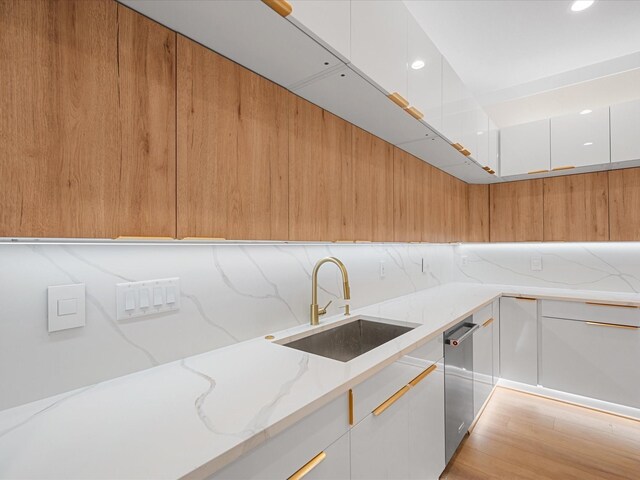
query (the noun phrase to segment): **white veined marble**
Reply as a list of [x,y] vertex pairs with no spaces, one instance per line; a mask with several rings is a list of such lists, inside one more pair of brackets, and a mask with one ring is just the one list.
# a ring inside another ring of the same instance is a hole
[[[331,254],[340,258],[348,268],[352,289],[352,309],[452,281],[454,246],[402,244],[322,244],[164,245],[72,244],[66,245],[0,244],[0,383],[3,387],[0,397],[0,410],[183,358],[308,322],[311,270],[318,259]],[[115,284],[124,281],[137,281],[178,276],[181,282],[181,311],[116,322]],[[87,327],[48,334],[47,330],[46,287],[71,283],[86,283]],[[340,275],[334,265],[325,265],[320,272],[320,302],[333,301],[328,314],[338,314],[342,296]],[[385,261],[386,278],[379,277],[379,263]],[[425,273],[421,269],[424,257]]]

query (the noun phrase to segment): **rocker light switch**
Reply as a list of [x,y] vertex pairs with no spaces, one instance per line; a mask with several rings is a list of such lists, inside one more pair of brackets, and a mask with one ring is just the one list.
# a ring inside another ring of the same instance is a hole
[[47,290],[48,300],[48,332],[52,332],[85,326],[85,284],[74,284],[72,285],[49,286]]

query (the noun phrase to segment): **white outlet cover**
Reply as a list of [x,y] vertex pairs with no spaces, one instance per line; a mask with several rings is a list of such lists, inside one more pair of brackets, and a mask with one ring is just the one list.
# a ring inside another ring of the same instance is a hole
[[540,256],[532,256],[530,260],[530,265],[531,271],[541,271],[543,270],[542,261],[542,257]]
[[468,265],[469,262],[468,257],[467,255],[462,255],[461,258],[461,265],[465,266]]
[[47,290],[48,302],[48,333],[85,326],[86,322],[85,291],[85,284],[73,284],[69,285],[49,286]]

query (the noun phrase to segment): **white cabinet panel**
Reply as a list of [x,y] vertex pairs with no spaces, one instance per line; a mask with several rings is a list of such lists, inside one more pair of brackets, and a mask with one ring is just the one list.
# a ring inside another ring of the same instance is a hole
[[473,158],[484,167],[485,166],[490,166],[489,152],[490,148],[489,143],[490,143],[489,128],[489,120],[488,116],[483,109],[478,106],[475,117],[476,117],[475,127],[472,133],[475,137],[476,141],[476,151],[472,153]]
[[350,2],[343,0],[289,0],[294,10],[287,18],[311,36],[329,48],[343,60],[348,61],[350,57]]
[[[408,96],[409,103],[424,114],[423,120],[438,131],[442,128],[442,56],[412,15],[408,15]],[[417,69],[413,68],[415,62],[424,62],[424,67]]]
[[439,363],[437,369],[414,387],[407,395],[409,403],[409,461],[410,467],[409,478],[419,480],[437,480],[445,467],[444,375],[444,364]]
[[465,130],[465,126],[469,121],[469,112],[473,110],[472,96],[461,80],[447,61],[443,57],[442,68],[442,133],[453,143],[461,143]]
[[543,170],[547,171],[551,169],[550,154],[550,120],[543,120],[504,128],[500,132],[500,176],[505,177]]
[[640,327],[640,308],[623,306],[607,305],[596,303],[575,302],[551,300],[541,300],[541,316],[600,322]]
[[388,0],[359,0],[351,2],[351,63],[359,70],[389,93],[397,92],[406,99],[407,95],[407,29],[408,11],[403,2]]
[[494,123],[489,119],[488,126],[489,130],[488,135],[488,155],[487,164],[490,168],[496,172],[499,172],[499,156],[500,150],[499,146],[500,136],[500,131],[495,123]]
[[[474,411],[474,417],[477,417],[478,413],[488,398],[493,388],[493,322],[487,319],[473,335],[473,389]],[[476,323],[475,318],[474,314],[474,323]]]
[[596,325],[580,321],[541,317],[541,362],[540,383],[545,387],[632,407],[640,409],[640,333],[640,329],[630,329]]
[[494,320],[493,327],[493,369],[494,385],[498,381],[501,375],[500,366],[500,300],[493,301],[493,316]]
[[610,107],[611,160],[611,162],[621,162],[635,160],[640,160],[640,100],[637,101],[614,105]]
[[552,118],[550,122],[551,128],[551,168],[555,169],[567,166],[572,166],[576,167],[592,165],[606,164],[610,163],[609,128],[609,108],[600,108],[586,114],[574,114]]
[[349,433],[347,433],[324,450],[325,455],[324,460],[304,476],[305,480],[346,480],[350,479],[350,442]]
[[538,376],[537,365],[537,350],[538,346],[537,337],[537,300],[503,297],[500,301],[500,369],[502,378],[532,385],[536,385]]
[[349,427],[348,418],[348,401],[347,396],[343,395],[300,421],[241,457],[212,476],[210,480],[244,479],[279,480],[287,478],[347,432]]

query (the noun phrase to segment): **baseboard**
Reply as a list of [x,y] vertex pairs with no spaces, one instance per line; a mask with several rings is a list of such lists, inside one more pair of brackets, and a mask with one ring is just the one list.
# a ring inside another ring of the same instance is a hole
[[616,404],[551,389],[540,386],[534,386],[504,379],[499,379],[497,386],[514,390],[579,406],[606,413],[615,415],[637,421],[640,421],[640,409]]

